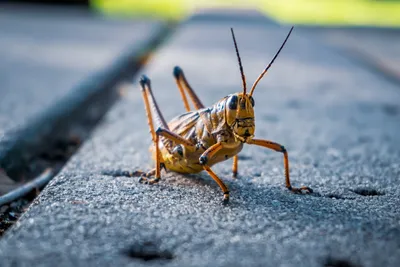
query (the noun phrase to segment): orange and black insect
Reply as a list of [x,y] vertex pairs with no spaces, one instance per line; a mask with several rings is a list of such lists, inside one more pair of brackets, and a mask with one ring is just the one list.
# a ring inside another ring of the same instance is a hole
[[[254,138],[255,126],[254,108],[255,102],[253,96],[254,91],[258,83],[269,69],[281,51],[288,39],[294,27],[292,27],[278,51],[268,65],[255,81],[250,91],[248,93],[244,73],[233,29],[231,31],[239,65],[243,86],[243,90],[225,97],[210,107],[205,107],[187,81],[181,68],[175,67],[173,73],[187,112],[173,119],[167,124],[162,114],[152,92],[150,80],[145,76],[141,76],[140,83],[144,102],[153,143],[152,149],[156,165],[154,169],[141,177],[140,182],[152,184],[158,182],[161,176],[161,168],[181,173],[195,173],[205,170],[222,189],[224,202],[229,201],[229,190],[222,180],[210,168],[215,164],[233,157],[233,176],[237,177],[238,167],[238,154],[242,149],[244,144],[257,145],[283,153],[286,186],[289,190],[296,193],[307,192],[313,192],[310,188],[305,186],[298,188],[292,186],[290,180],[288,154],[284,146],[271,141]],[[194,105],[194,110],[190,109],[187,94]],[[158,125],[158,129],[154,129],[153,118]]]

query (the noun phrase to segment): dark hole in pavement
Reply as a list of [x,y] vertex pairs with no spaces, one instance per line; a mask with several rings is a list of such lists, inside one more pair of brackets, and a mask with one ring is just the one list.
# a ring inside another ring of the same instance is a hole
[[255,177],[261,177],[262,173],[260,172],[256,172],[252,175]]
[[366,196],[377,196],[384,195],[384,193],[371,188],[357,188],[353,190],[350,190],[359,195]]
[[346,260],[341,259],[329,258],[331,257],[327,258],[323,266],[326,267],[361,267],[360,265],[356,265]]
[[327,194],[323,194],[316,192],[311,193],[313,194],[309,194],[314,197],[319,197],[335,199],[342,200],[354,200],[355,198],[356,197],[343,196],[339,194],[333,193]]
[[170,252],[166,250],[161,250],[155,243],[151,242],[143,242],[143,243],[131,246],[130,248],[125,251],[125,254],[131,258],[138,259],[145,261],[158,260],[172,260],[175,256]]

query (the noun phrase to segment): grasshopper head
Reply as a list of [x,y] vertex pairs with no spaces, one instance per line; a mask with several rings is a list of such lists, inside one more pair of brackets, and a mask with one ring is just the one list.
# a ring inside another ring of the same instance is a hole
[[226,122],[231,128],[235,137],[240,141],[244,142],[248,139],[253,138],[255,130],[254,107],[254,101],[253,97],[247,94],[241,93],[236,93],[229,96],[226,101]]
[[255,126],[254,121],[254,100],[252,96],[255,89],[258,83],[268,71],[286,43],[294,27],[292,26],[284,41],[279,49],[269,64],[259,76],[254,83],[249,94],[247,91],[246,81],[240,56],[238,48],[233,29],[231,27],[231,32],[234,44],[237,57],[242,80],[243,88],[243,92],[231,95],[227,98],[226,107],[226,118],[227,123],[231,128],[236,138],[242,142],[246,142],[247,140],[251,140],[254,135]]

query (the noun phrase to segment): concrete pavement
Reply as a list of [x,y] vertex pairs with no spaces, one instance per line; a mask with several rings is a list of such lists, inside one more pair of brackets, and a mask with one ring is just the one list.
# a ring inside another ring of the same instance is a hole
[[[400,89],[369,70],[295,32],[267,76],[261,81],[255,93],[256,137],[269,139],[285,145],[289,153],[293,185],[309,185],[315,192],[310,195],[295,195],[284,189],[282,154],[255,147],[246,147],[240,154],[238,179],[231,179],[231,161],[213,167],[231,189],[231,202],[226,206],[221,205],[222,194],[217,184],[205,174],[195,175],[165,174],[159,184],[151,186],[138,183],[137,179],[123,176],[124,171],[151,169],[153,165],[148,149],[150,139],[137,79],[126,96],[115,105],[91,137],[46,188],[20,220],[0,241],[0,254],[3,266],[23,266],[33,264],[40,266],[199,266],[397,266],[400,262],[400,188],[399,184],[400,166],[399,105]],[[232,20],[191,20],[180,27],[171,39],[161,48],[143,71],[152,79],[153,90],[167,120],[182,113],[184,109],[172,76],[172,67],[180,64],[192,86],[207,106],[230,93],[241,90],[240,76],[229,28],[234,27],[248,83],[252,83],[274,54],[289,30],[266,23],[250,23],[239,17]]]

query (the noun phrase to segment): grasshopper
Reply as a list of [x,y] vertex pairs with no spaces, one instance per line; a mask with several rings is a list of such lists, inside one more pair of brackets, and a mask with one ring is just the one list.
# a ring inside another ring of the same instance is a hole
[[[286,188],[295,193],[311,193],[312,189],[305,186],[298,188],[292,186],[290,180],[288,154],[284,146],[271,141],[253,138],[255,131],[254,102],[253,93],[258,83],[268,71],[286,43],[294,27],[292,27],[281,46],[271,61],[255,81],[249,93],[247,93],[246,81],[236,40],[232,27],[231,32],[239,66],[242,82],[243,91],[226,96],[210,107],[205,107],[188,82],[181,68],[176,66],[173,71],[176,83],[182,98],[186,112],[176,117],[167,123],[162,114],[152,92],[150,79],[143,75],[140,80],[140,85],[153,143],[151,150],[156,163],[155,169],[145,174],[138,180],[143,183],[152,184],[160,181],[161,168],[180,173],[197,173],[204,170],[210,175],[223,191],[223,203],[229,202],[229,190],[222,180],[212,171],[211,166],[233,157],[233,177],[237,177],[238,169],[238,154],[242,149],[244,144],[256,145],[283,153]],[[193,104],[194,110],[190,109],[187,94]],[[153,122],[153,117],[159,127],[155,130]]]

